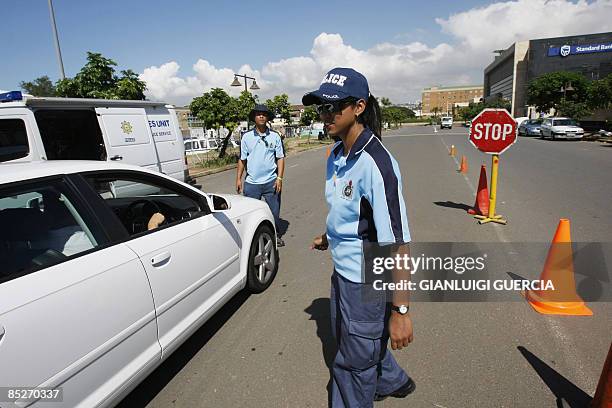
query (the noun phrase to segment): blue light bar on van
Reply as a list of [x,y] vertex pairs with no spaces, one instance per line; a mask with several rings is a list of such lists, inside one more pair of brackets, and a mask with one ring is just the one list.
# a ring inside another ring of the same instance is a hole
[[10,91],[12,92],[0,93],[0,102],[2,102],[21,101],[23,97],[22,98],[22,93],[19,91]]

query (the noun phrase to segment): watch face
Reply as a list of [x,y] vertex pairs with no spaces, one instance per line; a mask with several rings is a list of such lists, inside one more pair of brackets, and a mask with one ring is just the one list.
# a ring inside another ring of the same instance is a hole
[[399,310],[400,314],[406,314],[408,312],[408,308],[404,305],[400,305],[402,306],[399,306]]

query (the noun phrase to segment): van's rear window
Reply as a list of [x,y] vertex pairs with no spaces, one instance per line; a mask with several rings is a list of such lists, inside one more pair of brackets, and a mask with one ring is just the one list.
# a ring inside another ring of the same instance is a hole
[[0,162],[3,162],[20,158],[26,157],[29,152],[27,133],[24,121],[20,119],[0,119]]

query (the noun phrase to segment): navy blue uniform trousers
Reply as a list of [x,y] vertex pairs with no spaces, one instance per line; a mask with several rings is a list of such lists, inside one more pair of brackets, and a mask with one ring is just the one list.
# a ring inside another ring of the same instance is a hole
[[275,187],[274,187],[276,179],[275,179],[267,183],[261,184],[252,184],[245,181],[243,187],[243,192],[245,196],[259,200],[263,198],[268,205],[274,217],[277,234],[281,235],[278,231],[280,218],[279,214],[280,212],[280,194],[276,192]]
[[332,331],[336,340],[337,352],[333,365],[332,392],[332,408],[346,407],[350,408],[373,407],[373,400],[375,393],[383,395],[390,394],[408,381],[408,375],[397,363],[387,346],[389,335],[386,323],[390,313],[390,308],[386,301],[385,292],[373,290],[372,285],[351,282],[334,271],[332,279],[330,302]]

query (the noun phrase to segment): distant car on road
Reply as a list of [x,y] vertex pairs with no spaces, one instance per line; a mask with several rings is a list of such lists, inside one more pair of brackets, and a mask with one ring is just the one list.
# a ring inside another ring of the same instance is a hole
[[519,135],[530,136],[541,136],[540,129],[542,123],[542,119],[531,119],[524,121],[519,125],[518,132]]
[[[31,163],[0,163],[0,355],[0,384],[63,389],[63,401],[49,405],[67,407],[113,407],[239,291],[262,292],[271,284],[279,268],[273,217],[266,203],[241,196],[207,194],[163,174],[148,169],[114,163],[79,161],[39,161]],[[44,396],[42,401],[20,399],[10,406],[46,406]]]
[[581,139],[584,135],[584,131],[576,122],[576,121],[570,118],[560,117],[555,117],[551,118],[545,118],[542,123],[540,128],[541,132],[541,138],[551,138],[552,140],[561,139],[573,139],[571,140]]
[[443,116],[445,117],[441,117],[441,121],[440,128],[443,129],[445,128],[452,129],[453,122],[453,118],[449,116]]
[[518,117],[514,119],[517,125],[517,127],[521,125],[521,124],[530,119],[527,117]]

